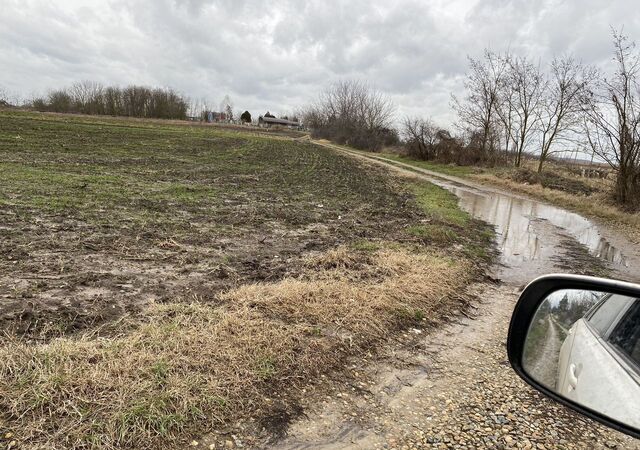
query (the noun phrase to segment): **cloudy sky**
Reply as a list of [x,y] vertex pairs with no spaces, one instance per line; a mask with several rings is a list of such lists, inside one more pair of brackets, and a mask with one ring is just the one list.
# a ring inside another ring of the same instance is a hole
[[610,27],[622,28],[633,40],[640,40],[640,10],[636,0],[515,0],[351,1],[223,0],[2,0],[0,10],[0,89],[27,97],[80,80],[93,80],[108,84],[140,84],[172,87],[193,98],[205,98],[216,106],[227,93],[238,109],[259,113],[269,110],[278,113],[291,112],[315,96],[326,84],[339,79],[364,79],[392,97],[400,115],[426,115],[447,126],[454,118],[449,106],[451,93],[460,92],[468,56],[479,56],[485,47],[498,51],[508,49],[544,62],[559,54],[572,53],[585,62],[607,67],[611,54]]

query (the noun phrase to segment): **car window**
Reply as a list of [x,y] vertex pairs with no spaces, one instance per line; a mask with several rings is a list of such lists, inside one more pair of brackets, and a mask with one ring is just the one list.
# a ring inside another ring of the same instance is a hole
[[589,324],[593,326],[601,335],[604,335],[618,315],[619,315],[628,302],[628,297],[617,295],[612,295],[602,303],[591,316],[588,320]]
[[614,328],[609,338],[609,343],[622,352],[640,368],[640,300],[636,299],[632,306]]

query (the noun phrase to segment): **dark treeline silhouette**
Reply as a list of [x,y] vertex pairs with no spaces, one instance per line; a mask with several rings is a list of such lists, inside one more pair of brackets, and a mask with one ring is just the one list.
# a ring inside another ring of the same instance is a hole
[[84,81],[84,82],[76,83],[69,87],[52,91],[45,97],[33,99],[31,106],[36,110],[53,112],[98,115],[125,116],[147,118],[176,119],[186,119],[189,105],[187,99],[170,88],[152,88],[144,86],[105,87],[98,83]]

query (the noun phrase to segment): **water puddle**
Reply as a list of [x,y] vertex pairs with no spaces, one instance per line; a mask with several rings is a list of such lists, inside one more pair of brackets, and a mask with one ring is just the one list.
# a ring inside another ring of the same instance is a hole
[[615,265],[628,266],[625,255],[605,239],[600,233],[596,225],[580,215],[563,209],[526,199],[490,191],[481,191],[468,186],[433,178],[434,183],[454,193],[460,200],[460,206],[474,217],[492,224],[496,227],[498,245],[503,263],[507,265],[518,265],[524,262],[544,259],[555,250],[549,246],[539,222],[544,221],[559,228],[585,246],[593,256],[603,259]]
[[[460,206],[474,217],[494,225],[497,234],[496,238],[502,266],[497,274],[503,281],[523,283],[543,274],[561,271],[576,272],[569,266],[558,266],[559,257],[566,253],[566,238],[572,238],[586,247],[590,254],[611,264],[617,278],[640,283],[639,275],[635,269],[640,263],[640,255],[628,242],[625,238],[618,238],[617,234],[608,235],[611,239],[605,238],[594,223],[575,213],[495,189],[473,186],[446,175],[440,174],[424,169],[418,169],[411,165],[373,156],[371,159],[378,159],[387,164],[405,168],[412,172],[418,172],[431,182],[452,192],[459,198]],[[624,254],[620,249],[623,245],[628,254]],[[618,243],[617,248],[611,241]]]

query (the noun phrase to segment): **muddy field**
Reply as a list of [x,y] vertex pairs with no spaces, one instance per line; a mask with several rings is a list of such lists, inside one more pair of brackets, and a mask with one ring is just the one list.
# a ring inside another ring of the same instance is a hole
[[405,327],[435,325],[465,307],[468,300],[460,295],[465,286],[480,277],[490,258],[491,229],[461,212],[453,195],[428,183],[398,177],[313,144],[219,128],[152,122],[24,113],[0,112],[0,319],[3,332],[0,361],[0,427],[25,446],[82,447],[98,440],[103,447],[163,447],[169,442],[186,442],[195,433],[224,428],[229,420],[248,419],[264,424],[266,432],[281,433],[288,419],[301,412],[296,399],[318,375],[337,372],[344,357],[366,351]]
[[271,281],[300,272],[300,257],[306,252],[321,251],[339,244],[362,240],[399,238],[407,226],[422,219],[409,194],[394,188],[394,181],[372,170],[366,172],[343,158],[305,144],[266,140],[202,128],[105,122],[60,117],[4,115],[0,121],[2,227],[1,231],[0,314],[4,327],[32,337],[70,332],[109,321],[126,312],[135,312],[145,303],[189,300],[214,301],[218,291],[252,281]]

